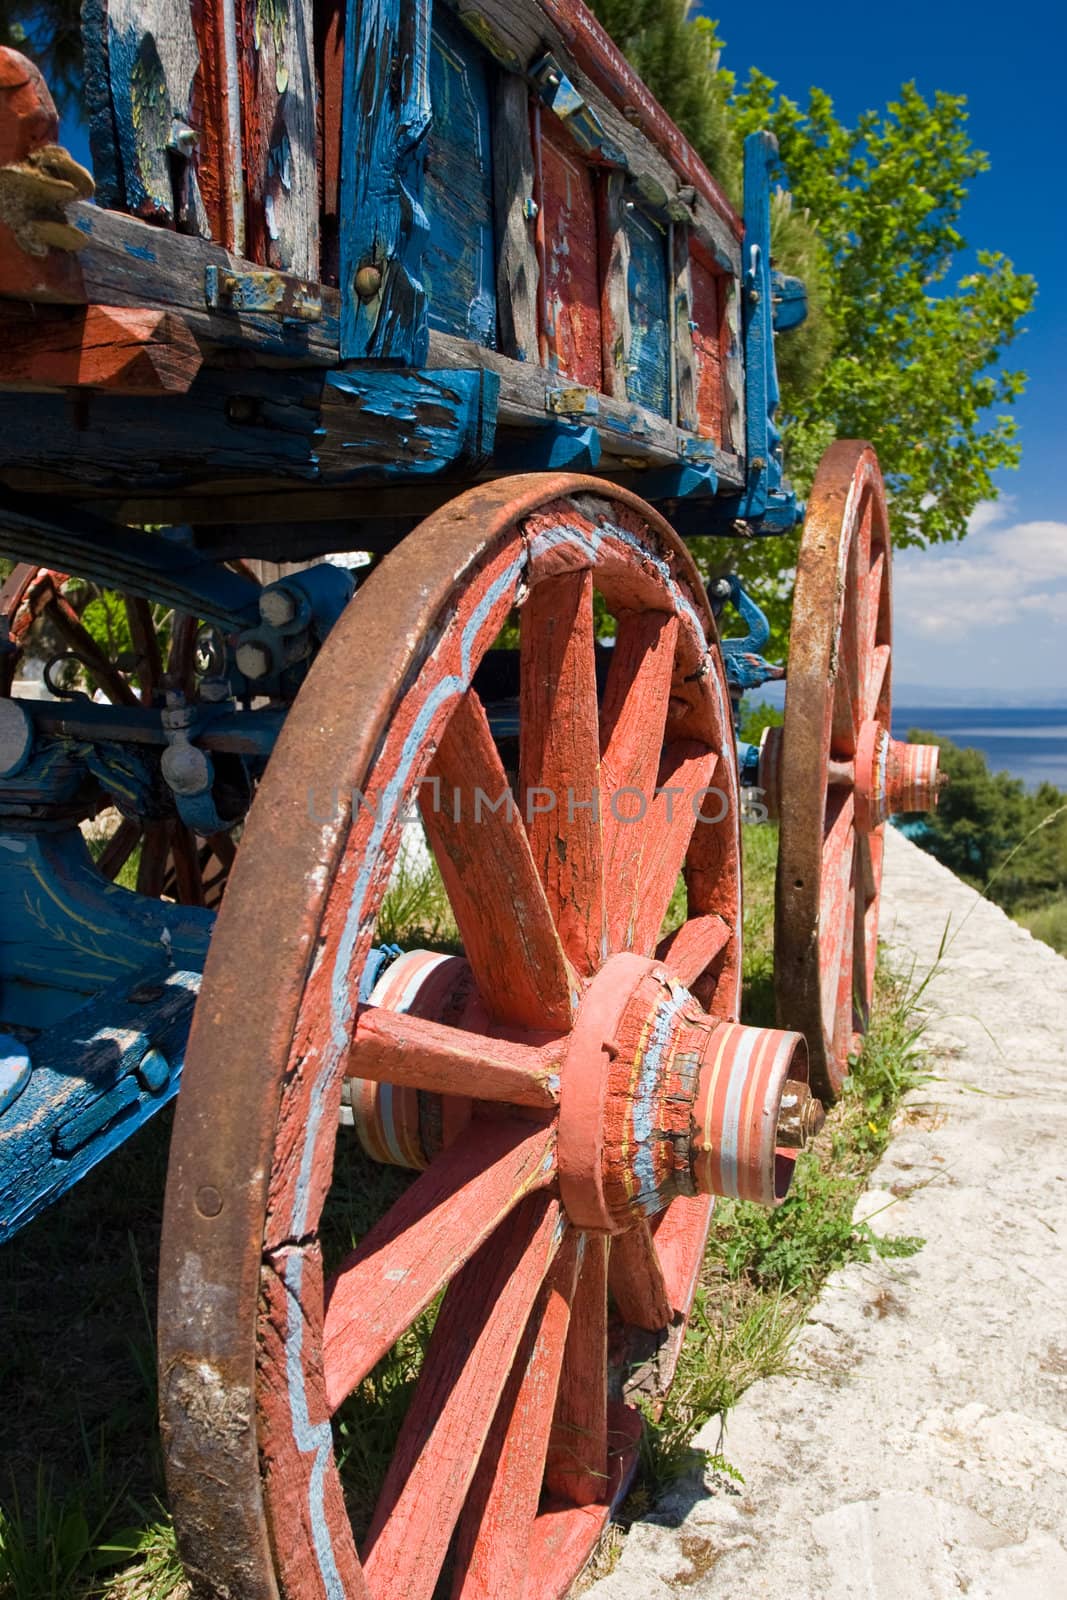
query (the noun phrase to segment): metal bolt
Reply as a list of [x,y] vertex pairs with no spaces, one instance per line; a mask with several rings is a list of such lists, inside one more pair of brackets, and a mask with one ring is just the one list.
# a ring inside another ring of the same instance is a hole
[[222,1196],[217,1189],[211,1186],[203,1186],[196,1193],[196,1206],[201,1215],[207,1218],[212,1218],[217,1216],[221,1213],[223,1206]]
[[808,1085],[798,1080],[788,1079],[784,1085],[777,1126],[776,1143],[782,1147],[802,1150],[810,1140],[814,1138],[825,1122],[825,1111],[820,1101],[811,1095]]
[[377,266],[364,266],[357,271],[355,279],[355,287],[357,295],[362,301],[368,301],[376,297],[380,291],[382,283],[382,272]]
[[199,136],[192,128],[183,123],[174,122],[169,146],[188,159],[197,147]]
[[277,628],[283,627],[292,622],[298,611],[298,601],[288,589],[277,587],[269,587],[259,596],[259,613],[264,623]]
[[159,1093],[168,1083],[170,1076],[170,1065],[166,1057],[157,1048],[151,1048],[142,1058],[136,1070],[136,1074],[143,1087],[151,1093]]
[[272,666],[271,656],[265,644],[251,640],[238,645],[236,653],[236,665],[246,679],[255,680],[266,676],[270,673]]

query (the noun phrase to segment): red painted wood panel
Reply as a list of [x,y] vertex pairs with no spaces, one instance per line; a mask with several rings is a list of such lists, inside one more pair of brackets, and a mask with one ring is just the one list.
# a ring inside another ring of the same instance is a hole
[[724,385],[725,378],[724,339],[728,332],[723,314],[723,293],[722,278],[690,240],[691,303],[693,327],[692,336],[698,377],[697,410],[700,429],[726,448],[730,443],[723,436],[725,422]]
[[547,350],[543,359],[573,381],[592,388],[600,388],[602,377],[599,279],[597,249],[597,211],[593,173],[556,116],[542,110],[535,126],[535,141],[539,125],[540,206],[539,228],[543,231],[542,337]]

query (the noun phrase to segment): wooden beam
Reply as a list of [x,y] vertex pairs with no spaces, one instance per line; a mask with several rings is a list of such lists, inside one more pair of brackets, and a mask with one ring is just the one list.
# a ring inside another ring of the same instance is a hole
[[32,315],[21,306],[0,310],[0,325],[4,336],[0,356],[0,390],[51,390],[75,387],[103,390],[117,395],[142,396],[186,393],[202,363],[198,344],[182,318],[167,312],[95,305],[76,310],[39,311]]

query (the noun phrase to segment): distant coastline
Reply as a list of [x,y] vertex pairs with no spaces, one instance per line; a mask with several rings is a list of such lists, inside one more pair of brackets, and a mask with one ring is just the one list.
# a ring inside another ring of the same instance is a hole
[[961,748],[977,748],[984,754],[991,772],[1005,771],[1022,780],[1028,790],[1035,790],[1043,781],[1067,791],[1067,705],[1018,707],[987,705],[983,706],[913,705],[901,699],[894,702],[892,723],[894,737],[905,738],[911,729],[923,729],[948,739]]

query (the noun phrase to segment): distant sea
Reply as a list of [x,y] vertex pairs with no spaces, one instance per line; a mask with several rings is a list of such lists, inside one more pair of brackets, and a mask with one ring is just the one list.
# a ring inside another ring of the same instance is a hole
[[1032,790],[1045,781],[1067,791],[1067,707],[996,708],[893,705],[892,731],[896,738],[905,738],[911,729],[926,729],[960,746],[980,749],[993,772],[1005,770]]

